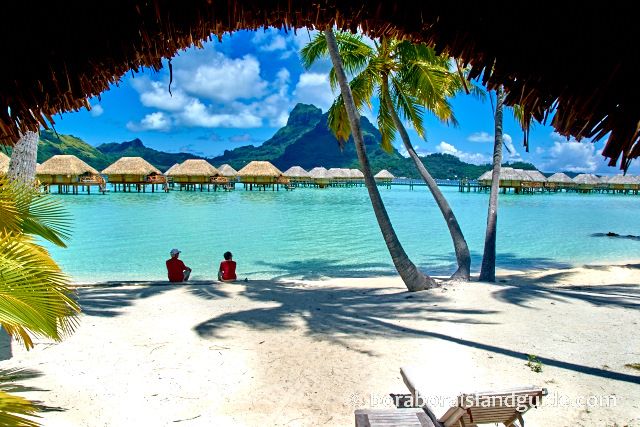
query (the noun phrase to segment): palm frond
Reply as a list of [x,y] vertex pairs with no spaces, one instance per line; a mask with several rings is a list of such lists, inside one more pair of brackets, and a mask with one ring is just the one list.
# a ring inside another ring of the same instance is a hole
[[424,107],[416,97],[414,96],[409,87],[401,81],[392,76],[391,80],[390,91],[390,95],[396,107],[396,110],[400,118],[408,119],[412,124],[415,130],[422,139],[425,139],[425,132],[423,122]]
[[313,64],[317,60],[329,56],[328,49],[326,39],[323,33],[318,33],[312,40],[301,49],[300,54],[302,65],[305,69],[309,69]]
[[31,237],[8,233],[0,236],[0,324],[12,335],[23,342],[28,348],[34,346],[27,332],[53,339],[58,341],[73,331],[77,325],[76,314],[81,311],[74,297],[75,293],[71,286],[70,277],[63,272],[51,258],[46,249],[35,243]]
[[25,416],[38,417],[35,413],[38,410],[28,400],[21,397],[9,394],[4,391],[0,390],[0,425],[11,427],[39,427],[41,424],[35,421],[25,418]]
[[35,235],[43,238],[61,247],[67,247],[63,240],[69,240],[71,232],[71,220],[70,215],[58,200],[52,195],[45,195],[30,185],[8,180],[3,177],[0,181],[0,224],[0,230],[17,231],[18,226],[22,233]]
[[381,148],[385,151],[390,153],[393,152],[393,147],[392,143],[395,139],[397,128],[390,113],[388,104],[385,100],[385,95],[383,92],[383,86],[380,86],[378,92],[378,98],[380,99],[380,103],[377,121],[378,127],[381,134]]

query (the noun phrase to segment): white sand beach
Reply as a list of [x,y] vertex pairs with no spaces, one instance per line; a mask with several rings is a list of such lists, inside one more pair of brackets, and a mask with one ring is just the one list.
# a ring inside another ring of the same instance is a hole
[[[434,384],[453,384],[467,391],[471,387],[494,388],[532,384],[548,388],[547,406],[530,410],[524,417],[527,426],[640,426],[640,371],[625,365],[640,364],[640,262],[630,262],[612,266],[591,265],[568,270],[498,271],[496,283],[445,284],[441,289],[417,293],[407,293],[398,276],[318,281],[254,281],[234,283],[201,282],[177,285],[80,286],[78,291],[83,311],[77,331],[60,344],[40,339],[30,352],[4,336],[0,344],[0,369],[20,368],[38,373],[16,382],[30,390],[16,393],[49,407],[40,420],[45,426],[322,426],[353,426],[355,408],[390,407],[390,394],[408,394],[399,372],[400,366],[421,366]],[[542,371],[537,373],[527,366],[526,353],[543,359]],[[606,395],[610,407],[583,404],[592,403]],[[566,408],[552,403],[562,397]]]

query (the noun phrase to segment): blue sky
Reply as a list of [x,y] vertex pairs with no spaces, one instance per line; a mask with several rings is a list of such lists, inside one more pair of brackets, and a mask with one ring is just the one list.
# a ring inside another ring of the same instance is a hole
[[[169,94],[169,69],[165,60],[163,70],[157,73],[147,69],[133,75],[129,73],[98,98],[91,99],[92,111],[83,110],[57,116],[55,127],[57,133],[75,135],[93,146],[108,142],[121,142],[139,138],[148,147],[171,152],[188,152],[209,157],[222,154],[224,150],[246,145],[260,145],[284,125],[291,110],[299,102],[313,104],[326,112],[335,96],[328,83],[329,61],[318,62],[308,71],[300,65],[298,51],[316,34],[303,29],[295,33],[268,29],[255,32],[238,32],[225,36],[222,42],[215,40],[204,44],[204,49],[191,48],[172,58],[173,80]],[[571,171],[613,175],[619,172],[617,168],[608,166],[600,154],[605,142],[569,141],[554,132],[552,127],[536,124],[530,135],[530,152],[526,153],[522,143],[522,132],[507,110],[504,123],[505,141],[512,153],[504,152],[505,160],[531,162],[544,172]],[[466,162],[478,164],[491,162],[494,130],[492,107],[489,101],[481,102],[463,95],[453,100],[454,111],[460,126],[456,128],[443,125],[431,116],[426,116],[427,141],[423,140],[410,129],[410,137],[419,154],[446,153],[456,155]],[[640,175],[640,167],[636,162],[628,172]],[[373,121],[376,111],[364,113]],[[405,150],[400,143],[395,143],[401,153]],[[329,168],[335,165],[317,165]]]

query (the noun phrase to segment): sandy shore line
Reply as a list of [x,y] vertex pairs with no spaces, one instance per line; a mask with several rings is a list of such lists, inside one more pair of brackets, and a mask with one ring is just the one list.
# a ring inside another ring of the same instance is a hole
[[[561,396],[568,407],[550,406],[530,410],[525,416],[526,426],[611,426],[640,425],[640,371],[628,366],[640,363],[640,263],[630,262],[607,266],[590,265],[566,270],[499,271],[496,283],[449,284],[434,291],[408,294],[399,278],[334,279],[323,281],[252,281],[232,284],[207,282],[184,285],[155,284],[84,286],[78,289],[83,312],[77,332],[60,344],[40,339],[30,352],[3,337],[0,343],[0,370],[23,368],[35,373],[17,382],[34,390],[18,393],[50,407],[40,420],[47,426],[179,425],[190,426],[262,425],[283,426],[352,425],[355,407],[390,407],[390,394],[407,394],[398,369],[407,365],[421,366],[433,384],[459,384],[461,389],[535,384],[549,389],[548,405]],[[545,363],[538,374],[526,365],[526,354],[536,355]],[[609,406],[589,405],[606,395]]]

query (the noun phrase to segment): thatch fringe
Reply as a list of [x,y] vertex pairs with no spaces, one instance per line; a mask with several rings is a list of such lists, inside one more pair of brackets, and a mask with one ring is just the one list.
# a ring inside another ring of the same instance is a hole
[[[146,66],[158,71],[162,66],[162,58],[171,58],[180,50],[233,31],[271,26],[277,28],[325,28],[328,23],[353,32],[359,28],[370,37],[410,38],[417,42],[423,42],[471,67],[470,78],[481,77],[490,90],[503,85],[507,94],[504,105],[522,105],[527,119],[545,120],[549,111],[555,110],[552,125],[561,135],[599,139],[609,135],[603,154],[624,167],[640,155],[640,108],[637,101],[640,97],[640,88],[628,83],[634,80],[640,44],[619,42],[636,39],[636,16],[631,5],[603,13],[601,8],[577,8],[571,3],[556,3],[553,8],[524,9],[479,3],[466,5],[462,14],[457,2],[402,2],[383,0],[373,2],[280,0],[181,2],[131,0],[119,6],[107,7],[95,2],[39,3],[35,14],[31,2],[14,2],[6,8],[0,34],[5,45],[3,61],[12,66],[0,68],[0,141],[10,145],[26,130],[36,130],[50,122],[55,114],[89,107],[88,99],[99,94],[118,82],[126,72]],[[59,22],[92,22],[92,37],[80,37]],[[596,61],[590,61],[589,73],[577,73],[575,68],[593,56],[593,52],[608,52]],[[554,49],[530,49],[531,46],[558,46]],[[589,28],[588,41],[584,37],[584,28]],[[562,26],[561,34],[554,30]]]

